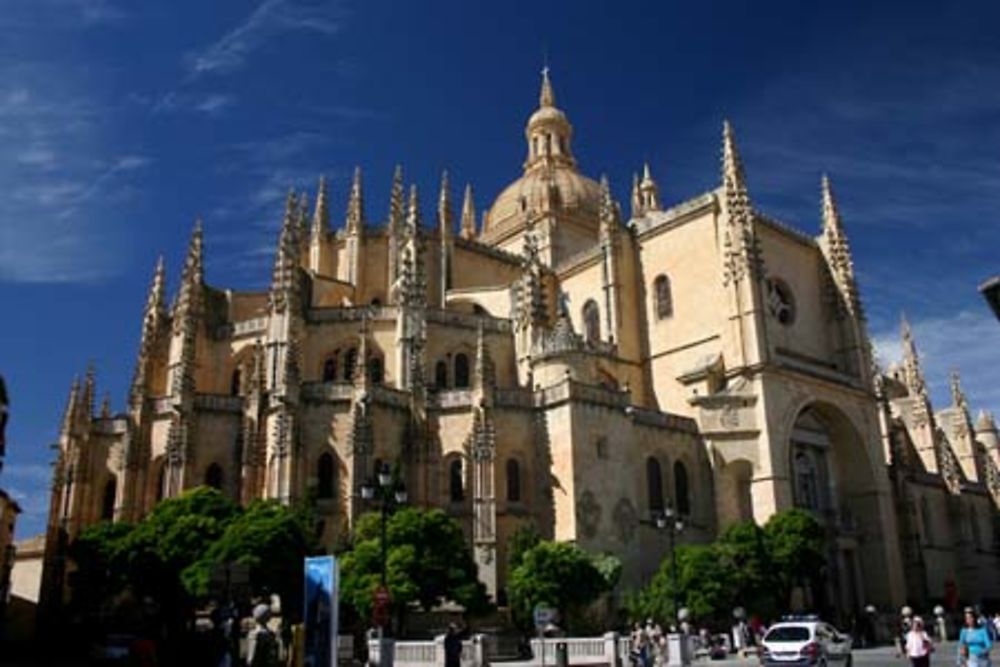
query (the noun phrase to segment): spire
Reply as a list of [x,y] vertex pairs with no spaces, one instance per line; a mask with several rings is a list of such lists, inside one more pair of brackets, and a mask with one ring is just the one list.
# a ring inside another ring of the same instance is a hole
[[465,239],[474,239],[476,236],[476,215],[471,184],[467,184],[464,193],[461,220],[461,237]]
[[642,201],[642,207],[644,212],[655,211],[660,210],[659,192],[658,187],[652,176],[648,162],[644,162],[643,177],[639,187],[640,194]]
[[399,233],[402,229],[405,219],[406,212],[405,207],[405,194],[403,180],[403,173],[401,165],[396,165],[393,176],[391,189],[388,225],[390,236]]
[[349,233],[360,233],[365,223],[363,205],[362,180],[360,167],[355,167],[346,215],[346,228]]
[[286,202],[286,210],[279,238],[272,275],[269,299],[272,309],[279,311],[284,310],[294,292],[296,276],[297,260],[297,246],[295,237],[296,215],[296,206],[294,192],[289,192]]
[[406,221],[407,234],[416,237],[421,226],[421,221],[417,186],[413,183],[410,187],[409,198]]
[[821,180],[822,220],[822,239],[823,249],[838,286],[843,294],[848,308],[855,313],[860,313],[860,302],[854,278],[853,264],[848,239],[844,230],[828,176],[824,174]]
[[329,231],[329,212],[327,186],[325,176],[320,176],[311,230],[311,238],[314,240],[322,240]]
[[645,213],[640,190],[640,183],[638,174],[633,173],[631,197],[631,217],[633,219],[642,217]]
[[901,317],[901,332],[903,352],[903,368],[905,384],[912,395],[926,399],[927,395],[926,385],[920,363],[919,356],[909,323],[904,313]]
[[555,97],[552,85],[549,76],[549,69],[546,65],[542,70],[542,80],[539,101],[539,106],[543,108],[555,106]]
[[722,184],[725,206],[728,220],[724,235],[726,249],[724,284],[737,281],[748,275],[755,278],[761,277],[763,273],[763,263],[760,256],[753,223],[754,216],[745,179],[743,167],[736,145],[734,134],[730,123],[726,119],[723,126]]
[[992,413],[984,409],[981,409],[978,414],[975,425],[975,431],[978,433],[986,431],[990,431],[993,432],[997,430]]
[[181,325],[177,314],[182,312],[195,314],[200,304],[200,291],[203,284],[203,232],[201,219],[197,219],[191,237],[185,262],[182,273],[179,291],[174,309],[175,327]]
[[78,409],[79,405],[80,381],[78,376],[74,376],[69,393],[60,430],[60,435],[64,437],[70,435],[77,420]]
[[140,341],[140,355],[144,357],[149,354],[149,349],[160,325],[166,319],[166,301],[165,272],[164,257],[160,255],[157,261],[144,310],[142,331]]
[[100,417],[103,419],[108,419],[112,417],[111,408],[110,397],[110,393],[106,392],[105,393],[102,400],[100,412]]
[[618,230],[619,224],[617,209],[617,205],[612,197],[608,180],[606,176],[602,175],[600,182],[601,195],[600,210],[599,214],[600,218],[600,234],[602,238],[609,238]]
[[454,230],[451,198],[447,170],[442,171],[438,208],[438,217],[439,229],[443,239],[452,235]]
[[93,362],[91,360],[88,364],[82,393],[80,403],[86,419],[90,419],[94,415],[96,384],[96,374]]
[[960,409],[967,414],[969,413],[969,406],[965,395],[962,389],[959,370],[955,369],[950,373],[950,388],[952,399],[952,406]]
[[301,246],[308,240],[309,228],[308,201],[305,191],[299,194],[297,202],[296,225],[296,244]]

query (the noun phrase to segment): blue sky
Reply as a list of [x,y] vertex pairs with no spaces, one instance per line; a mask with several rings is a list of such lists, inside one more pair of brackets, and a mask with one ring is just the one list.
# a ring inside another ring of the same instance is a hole
[[100,390],[121,410],[135,357],[142,305],[157,254],[165,254],[171,287],[176,283],[193,219],[204,217],[207,279],[236,289],[264,287],[288,187],[314,189],[319,173],[330,178],[335,212],[343,211],[352,166],[363,168],[369,218],[384,217],[392,168],[398,161],[423,191],[429,214],[442,168],[448,168],[455,188],[472,181],[480,210],[521,170],[524,122],[536,104],[540,68],[547,57],[559,102],[575,125],[577,157],[589,175],[609,174],[616,197],[627,203],[631,172],[648,159],[669,206],[717,185],[722,118],[733,121],[757,207],[807,232],[819,229],[819,174],[830,173],[853,247],[871,332],[886,357],[894,356],[900,311],[911,319],[938,407],[947,403],[947,371],[959,367],[972,405],[1000,411],[1000,387],[995,380],[1000,330],[974,288],[1000,269],[1000,39],[1000,6],[995,2],[522,2],[493,3],[284,0],[129,2],[122,0],[4,0],[0,23],[0,313],[0,368],[13,399],[7,465],[0,480],[27,508],[17,533],[27,536],[43,528],[51,453],[70,380],[94,361]]

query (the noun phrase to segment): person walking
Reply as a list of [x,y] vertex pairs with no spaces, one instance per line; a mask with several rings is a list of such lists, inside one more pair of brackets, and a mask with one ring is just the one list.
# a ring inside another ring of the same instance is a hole
[[247,663],[248,667],[279,667],[279,651],[278,640],[274,633],[267,625],[270,618],[270,609],[269,605],[262,603],[255,606],[253,610],[254,627],[250,631],[248,635],[248,642]]
[[912,667],[929,667],[930,655],[934,650],[932,641],[926,632],[922,618],[918,617],[914,617],[909,630],[904,637],[904,644],[906,655],[910,660]]
[[457,626],[455,623],[450,623],[448,627],[444,640],[444,667],[460,667],[461,663],[462,648],[462,639]]
[[959,664],[968,667],[990,667],[990,651],[992,647],[992,641],[987,628],[979,624],[974,609],[966,608],[964,616],[964,624],[959,637],[959,654],[958,658]]

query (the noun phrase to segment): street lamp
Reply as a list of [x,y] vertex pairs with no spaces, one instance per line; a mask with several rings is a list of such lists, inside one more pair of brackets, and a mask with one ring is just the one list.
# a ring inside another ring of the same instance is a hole
[[659,531],[666,531],[669,541],[669,552],[671,560],[671,580],[673,611],[676,618],[679,609],[678,596],[677,576],[676,553],[675,549],[676,535],[683,531],[685,527],[683,519],[675,513],[673,508],[668,505],[662,509],[653,509],[650,513],[651,517],[649,521],[640,522],[654,527]]
[[380,548],[381,552],[380,599],[385,599],[387,592],[387,517],[395,507],[405,504],[407,500],[407,493],[402,483],[395,483],[388,464],[384,462],[376,472],[375,480],[369,480],[361,485],[361,498],[366,501],[378,500],[381,523],[381,531]]

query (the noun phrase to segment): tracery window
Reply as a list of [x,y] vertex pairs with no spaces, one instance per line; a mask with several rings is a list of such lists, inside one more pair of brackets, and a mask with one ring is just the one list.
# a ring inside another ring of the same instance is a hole
[[686,516],[691,514],[691,503],[689,482],[688,475],[685,464],[681,461],[676,461],[674,465],[674,484],[677,510],[680,515]]
[[445,361],[438,361],[435,366],[435,386],[439,389],[446,389],[448,386],[448,369]]
[[791,290],[785,282],[777,278],[768,278],[767,283],[767,303],[770,314],[782,325],[789,326],[795,322],[796,310],[794,296]]
[[646,463],[647,490],[648,500],[648,507],[651,512],[660,512],[664,510],[664,499],[661,467],[659,461],[652,457],[648,457]]
[[507,501],[512,502],[521,502],[521,491],[520,468],[517,461],[513,459],[509,459],[506,464],[506,483]]
[[331,453],[327,452],[321,455],[318,461],[317,468],[317,498],[326,499],[334,497],[334,492],[335,486],[334,482],[335,476],[334,460]]
[[654,301],[656,317],[659,320],[670,318],[673,313],[671,287],[669,279],[666,275],[660,274],[654,281]]
[[454,363],[454,383],[456,388],[467,388],[470,384],[470,373],[468,356],[463,353],[455,354]]
[[582,312],[584,326],[585,340],[591,344],[600,340],[600,318],[598,305],[592,298],[584,304]]
[[795,501],[797,506],[814,511],[819,510],[819,480],[815,461],[807,452],[801,451],[795,455],[794,463],[795,481]]

